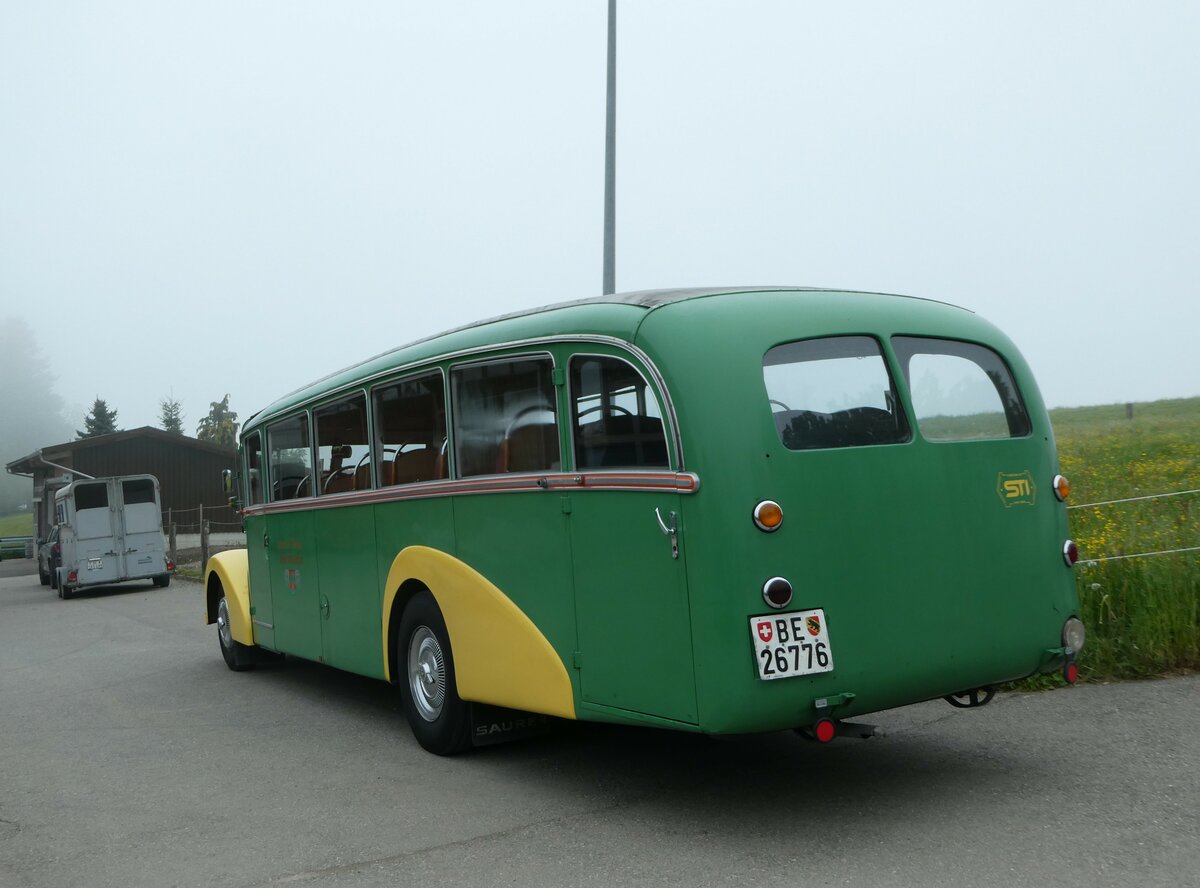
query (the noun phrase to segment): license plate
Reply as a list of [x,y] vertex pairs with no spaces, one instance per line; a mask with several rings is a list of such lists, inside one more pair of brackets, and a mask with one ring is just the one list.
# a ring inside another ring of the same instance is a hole
[[823,608],[803,611],[763,615],[749,618],[749,626],[760,679],[769,680],[807,675],[832,671],[834,666]]
[[101,569],[103,566],[103,562],[101,558],[88,558],[87,569],[89,570]]

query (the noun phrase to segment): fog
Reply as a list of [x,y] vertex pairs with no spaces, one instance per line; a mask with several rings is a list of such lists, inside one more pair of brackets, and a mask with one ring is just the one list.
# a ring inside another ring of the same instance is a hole
[[[606,2],[456,3],[3,3],[0,20],[0,315],[25,318],[54,375],[64,420],[76,429],[97,395],[118,411],[119,426],[157,425],[162,398],[180,400],[188,432],[227,391],[241,420],[303,383],[407,341],[494,314],[601,292]],[[1200,395],[1196,243],[1200,242],[1196,98],[1200,93],[1200,7],[1190,3],[824,4],[626,0],[618,7],[617,289],[765,282],[902,292],[966,306],[1002,327],[1022,349],[1052,407]]]

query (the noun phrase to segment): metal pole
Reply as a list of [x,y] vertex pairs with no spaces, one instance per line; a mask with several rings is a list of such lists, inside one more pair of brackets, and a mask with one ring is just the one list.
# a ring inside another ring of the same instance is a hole
[[603,294],[615,293],[615,152],[616,96],[616,0],[609,0],[608,7],[606,126],[604,220]]

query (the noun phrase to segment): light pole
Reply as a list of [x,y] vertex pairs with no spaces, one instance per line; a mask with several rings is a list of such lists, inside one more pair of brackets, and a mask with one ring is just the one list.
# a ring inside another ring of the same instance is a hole
[[603,294],[615,293],[615,133],[616,111],[616,0],[608,1],[607,75],[605,166],[603,273]]

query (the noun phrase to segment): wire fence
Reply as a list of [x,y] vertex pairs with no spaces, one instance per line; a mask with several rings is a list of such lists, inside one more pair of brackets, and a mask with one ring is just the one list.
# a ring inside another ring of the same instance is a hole
[[[1069,510],[1098,508],[1122,504],[1151,501],[1200,494],[1200,488],[1187,490],[1136,496],[1099,502],[1071,505],[1067,507]],[[1086,566],[1106,562],[1200,552],[1200,545],[1184,546],[1140,553],[1111,555],[1081,558],[1081,560]]]

